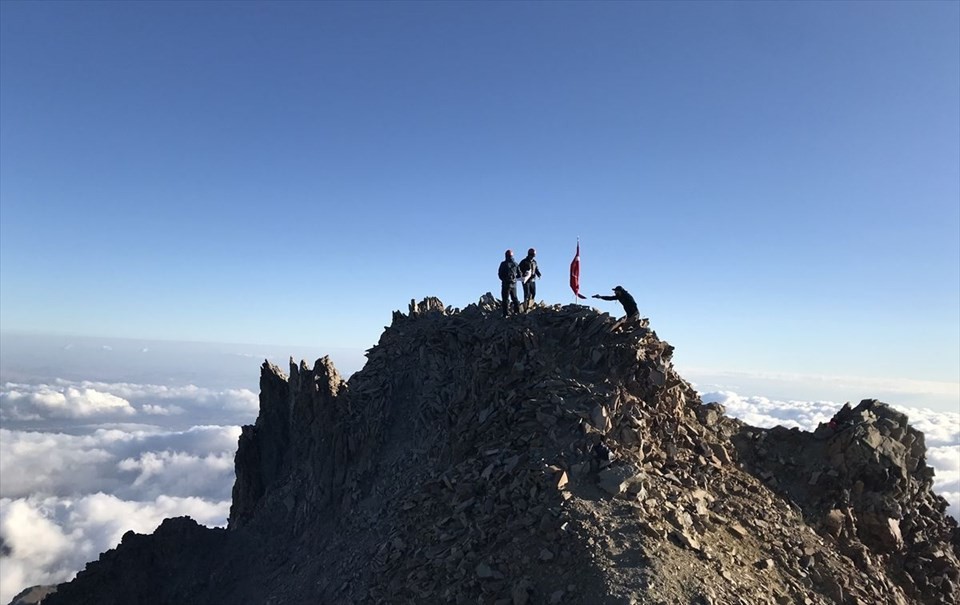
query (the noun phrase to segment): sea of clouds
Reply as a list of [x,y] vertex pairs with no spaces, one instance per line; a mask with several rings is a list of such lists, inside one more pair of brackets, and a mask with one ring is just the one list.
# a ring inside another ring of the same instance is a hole
[[[0,603],[5,603],[26,586],[62,582],[118,543],[125,532],[151,533],[165,517],[188,515],[206,526],[224,526],[229,512],[235,456],[241,424],[254,422],[258,410],[257,395],[246,389],[213,390],[189,385],[177,387],[123,383],[72,382],[61,380],[46,384],[5,383],[0,390],[0,551]],[[230,424],[193,424],[214,418]]]
[[[0,394],[0,603],[6,603],[26,586],[64,582],[106,550],[116,546],[125,532],[151,533],[165,517],[188,515],[207,526],[224,526],[228,517],[234,474],[233,462],[241,425],[255,422],[259,398],[250,388],[215,388],[186,384],[162,384],[52,379],[2,382]],[[950,502],[950,514],[960,519],[960,414],[901,408],[927,437],[928,463],[936,469],[935,489]],[[703,393],[704,400],[724,403],[729,414],[759,427],[779,425],[810,430],[829,419],[841,404],[830,402],[776,401],[761,397],[744,397],[728,390]]]

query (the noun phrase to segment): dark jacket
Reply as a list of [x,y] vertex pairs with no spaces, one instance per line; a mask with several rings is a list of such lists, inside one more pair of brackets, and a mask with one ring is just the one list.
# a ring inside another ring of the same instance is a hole
[[531,281],[541,277],[536,260],[528,255],[519,264],[519,269],[521,276],[529,271]]
[[634,298],[625,289],[623,289],[613,291],[616,293],[612,296],[608,296],[598,295],[597,298],[610,301],[616,300],[621,303],[624,308],[625,312],[628,317],[639,317],[639,312],[638,307]]
[[514,283],[520,275],[520,271],[516,262],[511,258],[501,262],[498,271],[498,276],[502,283]]

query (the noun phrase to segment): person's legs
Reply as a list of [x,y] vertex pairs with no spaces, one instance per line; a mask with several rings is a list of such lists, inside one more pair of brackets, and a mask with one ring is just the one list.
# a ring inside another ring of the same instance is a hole
[[515,314],[519,314],[519,303],[517,295],[516,287],[515,282],[509,289],[513,310]]
[[[508,313],[508,296],[510,296],[511,288],[509,284],[505,282],[502,282],[501,295],[501,303],[503,316],[506,317]],[[516,298],[516,294],[513,290],[512,296],[515,302]]]
[[522,284],[523,288],[523,299],[521,304],[524,311],[528,311],[532,307],[534,298],[535,286],[532,280]]

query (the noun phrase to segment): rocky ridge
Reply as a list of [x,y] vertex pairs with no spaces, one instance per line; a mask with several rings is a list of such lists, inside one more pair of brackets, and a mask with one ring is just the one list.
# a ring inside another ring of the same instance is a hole
[[267,362],[261,370],[260,414],[255,425],[244,427],[236,457],[236,479],[228,530],[204,529],[188,519],[166,520],[151,537],[131,534],[43,603],[303,602],[352,603],[960,603],[960,534],[942,499],[931,492],[932,470],[925,465],[923,435],[910,427],[905,416],[872,399],[844,409],[815,432],[750,427],[725,416],[722,406],[702,403],[694,389],[672,369],[672,347],[657,337],[646,320],[622,322],[587,306],[538,306],[524,314],[503,320],[490,294],[462,310],[447,308],[435,297],[411,303],[407,313],[396,312],[362,369],[345,382],[327,357],[312,365],[290,362],[289,375]]

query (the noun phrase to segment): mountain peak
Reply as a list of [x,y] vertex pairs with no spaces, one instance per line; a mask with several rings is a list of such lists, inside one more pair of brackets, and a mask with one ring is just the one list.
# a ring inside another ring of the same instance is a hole
[[462,310],[445,307],[438,298],[411,301],[406,314],[396,311],[363,369],[344,382],[329,358],[290,364],[289,376],[267,361],[261,369],[260,413],[255,425],[243,427],[236,458],[236,478],[228,531],[179,527],[181,545],[193,549],[189,571],[163,557],[172,545],[169,529],[136,541],[126,539],[49,598],[51,602],[261,602],[680,603],[833,602],[958,603],[960,535],[943,499],[933,494],[922,434],[909,427],[905,416],[872,399],[844,409],[816,431],[753,428],[725,416],[722,406],[704,403],[671,366],[673,347],[658,338],[647,320],[619,321],[586,305],[542,306],[504,319],[490,294]]

